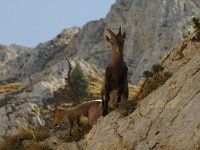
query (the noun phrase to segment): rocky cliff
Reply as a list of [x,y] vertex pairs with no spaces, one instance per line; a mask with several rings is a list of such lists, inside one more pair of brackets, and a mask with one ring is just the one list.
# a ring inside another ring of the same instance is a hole
[[67,29],[60,33],[57,37],[50,41],[39,45],[33,49],[26,48],[14,45],[9,47],[1,46],[1,65],[2,70],[0,73],[0,79],[3,80],[9,77],[12,78],[19,78],[26,77],[33,73],[38,72],[46,66],[50,66],[66,57],[72,57],[74,56],[79,57],[91,63],[93,63],[101,67],[105,67],[105,66],[109,60],[111,52],[110,45],[105,41],[104,37],[106,28],[110,28],[116,32],[121,25],[127,34],[124,50],[125,58],[129,68],[129,77],[131,82],[135,82],[138,81],[144,70],[148,69],[154,63],[159,61],[159,57],[163,54],[170,52],[175,45],[187,32],[191,25],[191,16],[199,16],[200,12],[200,4],[199,0],[179,0],[175,1],[159,0],[117,0],[115,4],[111,8],[109,12],[105,18],[98,20],[89,22],[81,28],[75,28]]
[[[150,94],[138,104],[137,109],[130,115],[124,118],[117,112],[113,112],[104,118],[100,118],[98,123],[83,140],[76,142],[68,143],[62,142],[52,147],[63,149],[71,148],[72,149],[199,149],[199,127],[200,121],[197,116],[199,112],[199,90],[200,76],[199,71],[200,45],[196,33],[186,34],[191,25],[191,16],[200,14],[200,0],[178,0],[174,1],[158,0],[117,0],[105,18],[100,20],[90,22],[81,28],[76,28],[66,29],[53,39],[45,43],[40,44],[34,48],[28,48],[16,45],[6,46],[0,45],[0,83],[5,84],[9,82],[17,81],[21,82],[22,86],[15,90],[0,94],[0,141],[2,141],[2,136],[13,132],[30,125],[41,126],[45,125],[44,119],[39,112],[36,111],[38,105],[41,107],[46,107],[44,101],[53,97],[53,92],[64,85],[64,79],[67,75],[68,69],[68,65],[65,59],[66,57],[70,58],[72,65],[80,64],[87,76],[98,77],[102,77],[102,70],[94,65],[95,64],[101,67],[105,67],[111,53],[110,45],[104,40],[105,28],[110,28],[116,32],[121,24],[127,35],[124,50],[125,59],[128,65],[130,81],[134,82],[138,81],[144,70],[148,69],[154,63],[160,61],[166,70],[174,74],[166,83]],[[173,49],[177,42],[181,40],[182,36],[186,37]],[[52,145],[51,137],[46,142]],[[164,53],[163,57],[159,56]]]
[[112,6],[110,11],[104,19],[99,20],[90,22],[85,25],[80,31],[72,40],[68,47],[63,51],[61,53],[65,55],[72,56],[76,55],[90,62],[100,66],[105,67],[110,57],[111,51],[109,45],[104,38],[106,28],[110,28],[116,32],[117,32],[120,25],[122,25],[127,34],[127,38],[125,42],[124,52],[125,54],[125,60],[127,61],[129,69],[129,76],[131,81],[134,82],[138,81],[144,70],[148,69],[153,63],[158,62],[161,54],[166,53],[172,50],[175,45],[187,32],[191,25],[191,16],[199,16],[200,12],[200,1],[196,0],[179,0],[175,1],[159,0],[154,1],[150,0],[117,0],[115,4]]
[[173,75],[167,82],[151,93],[145,98],[139,102],[137,108],[131,115],[124,117],[118,112],[115,111],[111,112],[108,116],[99,118],[97,125],[93,127],[91,131],[87,134],[83,140],[77,142],[65,143],[59,141],[57,146],[51,144],[53,147],[61,149],[84,149],[88,150],[97,149],[107,149],[112,150],[116,149],[123,150],[147,150],[151,149],[180,150],[196,150],[200,149],[200,120],[198,116],[200,112],[199,106],[200,106],[200,52],[200,40],[195,40],[195,34],[190,34],[176,46],[171,53],[161,60],[167,71],[171,71]]

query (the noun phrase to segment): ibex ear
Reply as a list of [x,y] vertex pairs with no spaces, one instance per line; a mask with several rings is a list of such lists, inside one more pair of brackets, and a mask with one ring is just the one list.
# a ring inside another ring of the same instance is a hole
[[124,40],[126,37],[126,32],[124,30],[123,34]]
[[106,34],[105,36],[106,40],[109,42],[111,42],[111,40]]

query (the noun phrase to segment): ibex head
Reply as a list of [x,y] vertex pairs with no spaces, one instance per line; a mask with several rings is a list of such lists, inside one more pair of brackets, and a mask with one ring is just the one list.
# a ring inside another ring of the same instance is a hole
[[62,120],[62,116],[60,115],[61,109],[60,107],[55,104],[54,103],[53,108],[49,106],[48,108],[52,114],[53,118],[53,124],[54,126],[58,126]]
[[123,48],[124,42],[126,35],[125,30],[122,35],[121,31],[121,25],[117,34],[113,33],[110,29],[105,29],[109,32],[110,36],[109,38],[107,35],[105,37],[108,42],[111,43],[112,47],[112,49],[119,53],[122,53],[123,52]]

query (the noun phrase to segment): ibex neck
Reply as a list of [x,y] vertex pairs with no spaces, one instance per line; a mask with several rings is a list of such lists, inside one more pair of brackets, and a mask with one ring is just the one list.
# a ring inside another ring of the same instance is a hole
[[111,63],[112,64],[121,64],[122,61],[123,63],[123,53],[112,52]]

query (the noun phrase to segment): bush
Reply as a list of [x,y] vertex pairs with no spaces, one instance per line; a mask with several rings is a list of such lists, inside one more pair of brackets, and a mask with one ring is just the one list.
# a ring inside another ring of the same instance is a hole
[[159,64],[154,64],[151,69],[153,71],[147,71],[149,70],[144,71],[143,76],[145,77],[145,81],[143,83],[140,90],[137,95],[137,100],[140,100],[144,98],[150,93],[154,90],[158,88],[158,87],[166,82],[172,75],[172,74],[168,72],[164,72],[164,67]]
[[158,73],[164,70],[164,67],[162,65],[158,64],[153,64],[155,65],[152,65],[151,71],[154,73]]
[[[37,142],[37,147],[44,148],[40,150],[46,150],[47,150],[47,146],[41,145],[38,142],[43,140],[49,137],[49,132],[47,131],[40,131],[28,129],[22,129],[17,132],[17,133],[5,136],[4,139],[3,143],[0,145],[0,149],[3,150],[25,150],[33,146],[31,145],[34,144],[36,148],[36,144]],[[30,140],[31,142],[25,146],[23,142],[27,140]],[[39,150],[41,149],[37,149]]]
[[199,30],[200,30],[200,19],[196,17],[192,17],[191,21],[192,19],[194,29]]
[[193,23],[193,28],[194,28],[196,32],[195,31],[196,35],[194,37],[193,36],[191,40],[194,41],[200,41],[200,19],[196,17],[192,17],[192,19],[191,19]]
[[147,70],[143,72],[143,76],[144,78],[148,78],[153,76],[153,72]]
[[70,87],[67,80],[66,79],[66,84],[65,86],[60,88],[56,91],[54,91],[54,96],[53,98],[49,98],[45,100],[44,101],[45,104],[51,104],[55,103],[59,104],[66,103],[75,103],[74,98],[74,94],[80,99],[85,99],[89,97],[89,82],[85,75],[84,74],[82,69],[80,65],[78,64],[76,64],[76,66],[72,71],[70,75],[70,81],[73,87],[74,91],[74,93],[72,93],[72,87]]
[[80,98],[84,98],[88,97],[88,87],[89,83],[83,72],[83,71],[80,65],[78,64],[76,64],[76,66],[73,70],[71,74],[71,82],[74,87],[75,87],[76,91],[76,92]]

